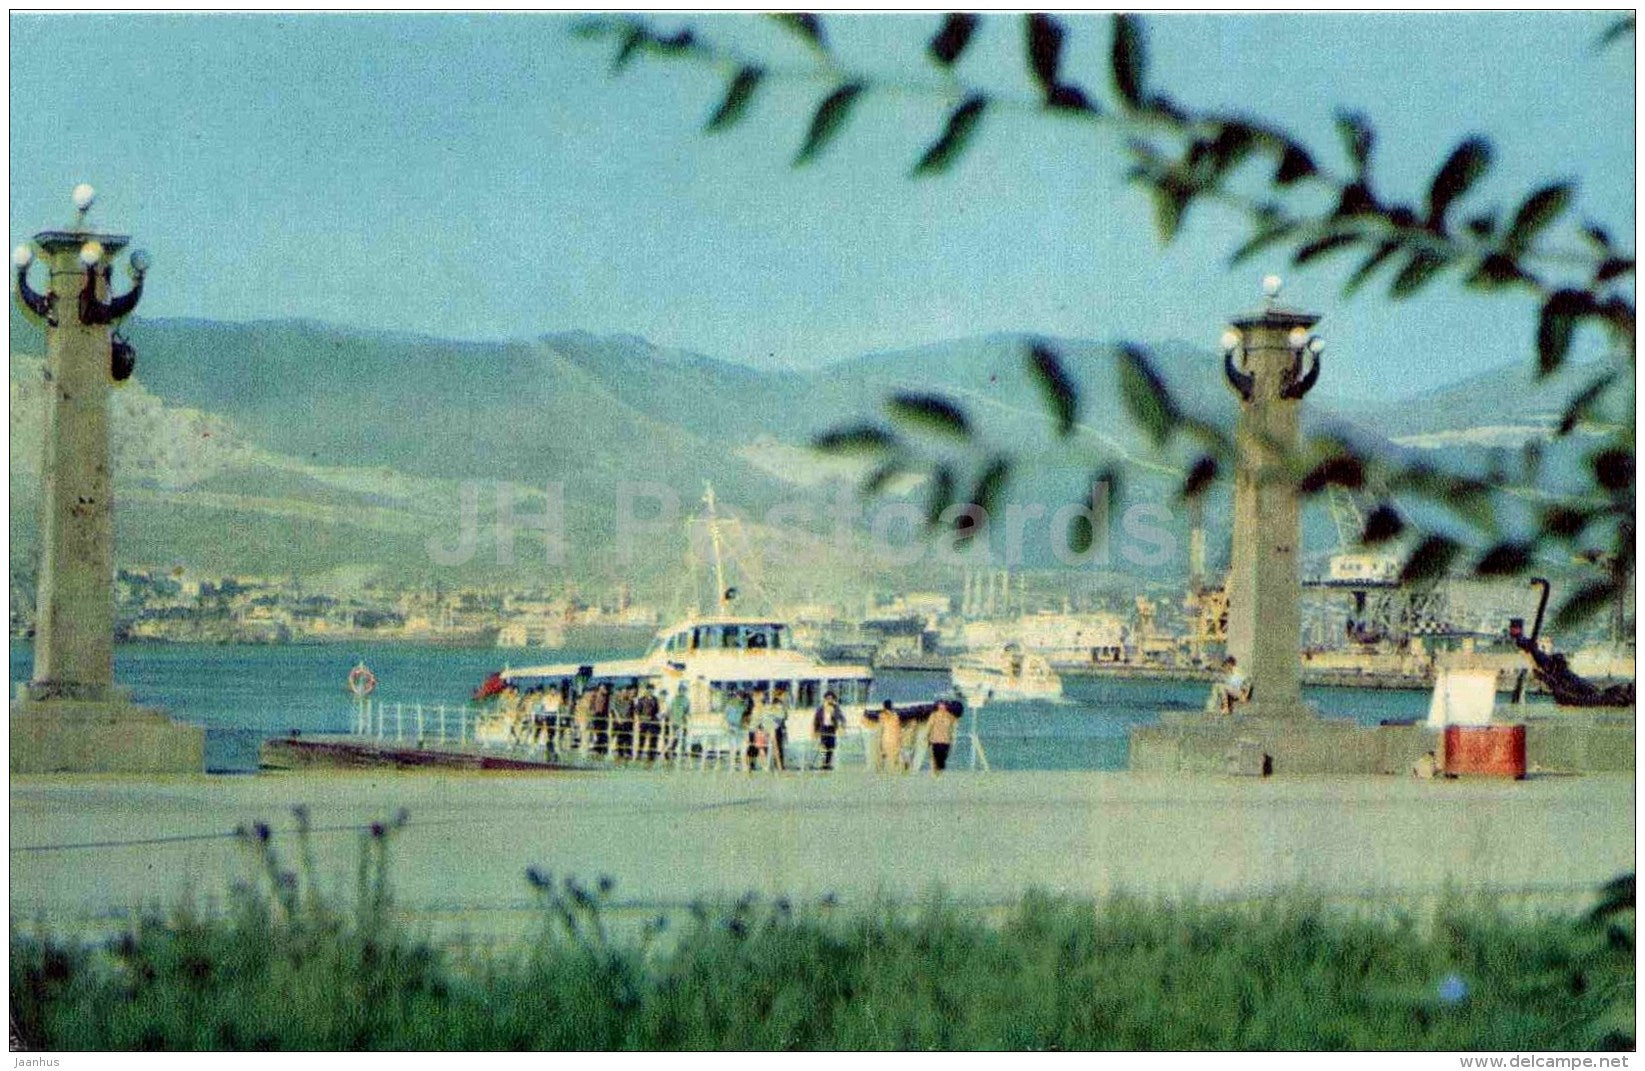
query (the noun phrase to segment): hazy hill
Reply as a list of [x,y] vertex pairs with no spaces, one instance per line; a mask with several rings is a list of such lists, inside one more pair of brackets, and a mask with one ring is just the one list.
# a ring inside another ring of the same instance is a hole
[[[115,393],[121,556],[127,562],[185,561],[203,568],[250,572],[309,571],[365,564],[414,573],[432,567],[425,545],[429,533],[456,533],[465,481],[477,481],[483,528],[490,523],[499,481],[512,487],[522,513],[539,513],[546,482],[564,483],[574,573],[598,582],[635,573],[662,584],[678,569],[684,549],[672,535],[643,548],[644,563],[614,562],[610,547],[618,484],[638,480],[671,488],[689,510],[711,479],[724,503],[757,516],[785,500],[810,502],[814,515],[862,470],[859,463],[821,458],[805,446],[821,429],[881,414],[884,397],[896,389],[940,391],[966,406],[981,444],[1026,458],[1008,497],[1054,509],[1078,496],[1095,467],[1120,461],[1132,500],[1169,500],[1182,459],[1157,456],[1123,413],[1112,349],[1099,341],[1047,339],[1082,387],[1080,425],[1071,445],[1053,437],[1036,387],[1025,369],[1026,336],[992,335],[840,360],[814,372],[766,371],[653,345],[634,337],[568,332],[510,343],[473,343],[292,321],[234,324],[192,320],[138,320],[128,330],[140,353],[137,379]],[[1312,407],[1313,424],[1352,424],[1363,438],[1437,451],[1448,463],[1483,464],[1493,446],[1542,432],[1582,380],[1579,375],[1540,385],[1515,366],[1395,405]],[[30,553],[41,400],[38,363],[14,357],[11,371],[13,556]],[[1226,422],[1233,412],[1217,354],[1181,342],[1154,346],[1157,365],[1186,407]],[[823,553],[796,582],[841,583],[862,563],[849,549]],[[13,354],[40,353],[40,333],[12,310]],[[524,536],[518,564],[492,573],[546,575],[534,543]],[[1309,542],[1317,548],[1329,531],[1322,517],[1309,517]],[[1212,546],[1225,539],[1221,511],[1211,509]],[[1031,560],[1046,561],[1044,539],[1030,542]]]

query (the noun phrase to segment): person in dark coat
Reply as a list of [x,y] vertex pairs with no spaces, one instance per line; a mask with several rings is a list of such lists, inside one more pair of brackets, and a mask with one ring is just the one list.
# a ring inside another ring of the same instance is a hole
[[813,732],[822,753],[822,770],[832,770],[839,734],[845,724],[845,715],[839,704],[837,696],[832,690],[824,694],[822,703],[815,711],[813,722]]
[[641,755],[648,759],[656,759],[661,732],[661,706],[655,694],[654,684],[648,682],[644,686],[643,693],[635,700],[635,712],[639,725],[640,738],[639,747]]
[[605,754],[610,745],[609,730],[609,723],[611,708],[611,685],[607,682],[601,682],[594,693],[590,708],[590,727],[594,743],[595,754]]

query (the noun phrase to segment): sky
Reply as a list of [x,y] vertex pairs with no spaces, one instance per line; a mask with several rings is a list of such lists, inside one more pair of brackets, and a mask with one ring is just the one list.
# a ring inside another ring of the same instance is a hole
[[[1531,355],[1536,308],[1522,297],[1480,297],[1445,277],[1417,299],[1392,304],[1373,287],[1350,299],[1339,294],[1352,260],[1294,270],[1278,255],[1230,269],[1245,226],[1223,211],[1195,209],[1173,245],[1159,244],[1145,192],[1125,182],[1126,156],[1113,131],[1020,113],[988,115],[962,164],[940,178],[911,180],[908,170],[942,126],[945,103],[928,91],[865,98],[831,152],[806,169],[789,165],[826,83],[799,77],[764,89],[740,127],[704,136],[726,75],[690,64],[644,61],[610,77],[611,44],[574,38],[569,17],[537,14],[115,14],[10,16],[10,227],[12,244],[69,221],[69,189],[84,180],[100,190],[93,223],[129,234],[155,258],[142,315],[243,321],[292,317],[466,339],[521,339],[562,329],[626,334],[757,366],[813,367],[826,361],[996,331],[1213,345],[1228,317],[1256,306],[1264,273],[1285,276],[1285,302],[1318,311],[1330,361],[1321,394],[1406,395]],[[1541,183],[1576,178],[1576,212],[1633,241],[1635,174],[1633,41],[1595,51],[1612,13],[1544,12],[1148,16],[1150,81],[1192,106],[1233,109],[1282,122],[1334,165],[1342,162],[1332,118],[1340,107],[1364,111],[1377,126],[1376,170],[1388,192],[1420,203],[1434,169],[1466,134],[1489,136],[1497,163],[1464,205],[1512,209]],[[941,90],[944,80],[921,54],[937,15],[825,17],[842,65]],[[959,66],[961,80],[1028,93],[1017,17],[993,15]],[[809,70],[807,51],[780,28],[749,16],[689,18],[699,31],[784,69]],[[1107,98],[1108,18],[1071,15],[1064,71]]]

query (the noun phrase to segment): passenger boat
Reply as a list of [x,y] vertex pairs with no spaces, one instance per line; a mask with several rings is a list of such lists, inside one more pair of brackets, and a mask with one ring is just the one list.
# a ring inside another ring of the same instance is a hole
[[993,651],[959,656],[953,662],[950,673],[953,685],[973,707],[989,701],[1059,700],[1063,695],[1062,680],[1043,656],[1025,652],[1017,644],[1006,644]]
[[[861,732],[871,695],[874,674],[867,665],[827,662],[796,642],[793,626],[776,616],[739,614],[731,610],[737,589],[728,587],[711,487],[705,497],[718,596],[714,613],[692,614],[657,632],[649,650],[640,657],[583,663],[563,663],[506,668],[493,675],[483,691],[523,696],[556,694],[549,702],[568,714],[580,696],[604,683],[613,690],[651,685],[665,714],[680,691],[686,695],[688,740],[712,746],[737,744],[726,718],[726,706],[741,692],[772,698],[783,692],[789,709],[786,739],[802,748],[812,740],[814,714],[828,692],[834,692],[846,717],[848,735]],[[512,710],[503,704],[476,726],[476,740],[483,743],[515,743],[524,737],[522,722],[531,704],[515,703]]]

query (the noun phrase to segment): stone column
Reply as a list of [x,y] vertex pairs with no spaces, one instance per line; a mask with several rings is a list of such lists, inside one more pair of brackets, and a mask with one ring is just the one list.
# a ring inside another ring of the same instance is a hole
[[[49,387],[43,460],[37,610],[34,670],[29,689],[33,698],[110,699],[113,682],[113,495],[108,406],[111,378],[112,324],[83,322],[78,313],[83,288],[93,287],[93,300],[106,303],[109,298],[106,271],[112,257],[129,243],[125,236],[54,230],[37,235],[35,241],[49,270],[56,325],[46,330],[46,375]],[[80,260],[83,249],[97,253],[90,269]]]
[[1284,470],[1283,456],[1298,447],[1300,402],[1319,372],[1319,345],[1308,332],[1319,318],[1313,314],[1280,308],[1271,301],[1261,312],[1235,319],[1225,338],[1225,373],[1241,405],[1236,427],[1237,464],[1234,480],[1233,542],[1228,592],[1229,602],[1228,650],[1252,685],[1252,700],[1241,712],[1248,717],[1313,716],[1301,701],[1300,516],[1297,492]]
[[[130,375],[136,355],[127,344],[115,342],[115,323],[133,311],[141,297],[147,257],[131,254],[132,289],[119,297],[110,293],[112,259],[129,243],[125,236],[94,232],[84,224],[94,193],[84,185],[74,192],[80,213],[71,229],[42,232],[15,253],[15,296],[26,312],[44,325],[48,396],[41,480],[38,589],[34,672],[10,710],[10,769],[13,774],[65,772],[198,772],[203,768],[203,729],[173,723],[157,712],[136,707],[114,681],[114,510],[108,403],[111,384]],[[29,269],[38,252],[51,279],[43,295],[30,286]]]

